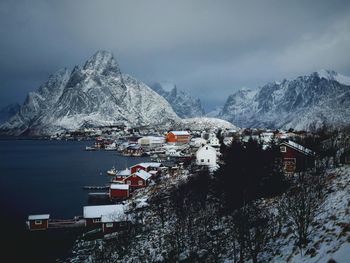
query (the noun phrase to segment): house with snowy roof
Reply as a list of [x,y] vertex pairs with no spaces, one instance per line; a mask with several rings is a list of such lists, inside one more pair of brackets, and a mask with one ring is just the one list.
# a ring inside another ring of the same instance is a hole
[[89,206],[84,206],[83,209],[83,216],[85,220],[85,226],[89,228],[97,228],[102,226],[102,218],[103,216],[107,216],[110,218],[118,218],[122,215],[124,214],[124,205],[117,204],[115,205],[111,205]]
[[289,140],[281,143],[280,146],[280,151],[282,155],[283,167],[284,172],[289,173],[299,172],[314,167],[315,163],[315,152],[301,145]]
[[196,153],[196,164],[200,166],[207,166],[212,169],[215,169],[217,166],[217,152],[215,148],[209,145],[205,145],[201,147],[200,147]]
[[38,230],[47,230],[50,217],[50,215],[48,214],[40,214],[38,215],[29,215],[28,218],[27,225],[29,230],[33,231]]
[[124,180],[124,183],[130,185],[131,188],[137,188],[146,187],[149,183],[152,176],[153,175],[143,170],[138,170],[137,172],[133,173]]
[[110,185],[109,194],[111,200],[119,199],[124,199],[128,198],[130,193],[129,188],[131,187],[127,184],[113,183]]
[[162,168],[163,166],[161,163],[157,162],[143,162],[130,167],[131,173],[132,174],[140,170],[143,170],[147,172],[153,171],[157,171],[160,170],[161,166]]
[[189,132],[187,131],[170,131],[167,135],[166,141],[169,143],[178,144],[186,144],[190,142],[191,136]]
[[113,178],[112,183],[123,183],[125,178],[131,175],[131,170],[129,169],[123,169],[125,170],[118,171],[115,177]]

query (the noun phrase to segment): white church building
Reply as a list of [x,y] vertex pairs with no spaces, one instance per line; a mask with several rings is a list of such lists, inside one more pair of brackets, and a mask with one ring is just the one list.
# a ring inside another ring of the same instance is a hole
[[216,168],[217,166],[217,152],[215,148],[209,145],[205,145],[201,147],[200,147],[196,153],[196,164],[198,165],[202,165],[209,166],[212,168]]

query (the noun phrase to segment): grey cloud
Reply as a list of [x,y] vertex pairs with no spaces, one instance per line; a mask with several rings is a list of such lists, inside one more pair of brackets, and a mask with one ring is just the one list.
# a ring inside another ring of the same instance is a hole
[[347,51],[350,43],[350,1],[208,1],[161,1],[46,1],[1,1],[0,6],[0,90],[1,94],[0,105],[15,99],[23,100],[27,91],[35,89],[38,84],[46,80],[49,74],[62,67],[72,68],[75,64],[80,64],[98,49],[107,49],[114,53],[123,71],[131,74],[148,83],[161,80],[170,80],[176,83],[178,87],[189,91],[195,96],[199,96],[208,108],[224,102],[228,94],[243,86],[254,88],[267,82],[310,72],[322,68],[328,68],[350,75],[350,55]]

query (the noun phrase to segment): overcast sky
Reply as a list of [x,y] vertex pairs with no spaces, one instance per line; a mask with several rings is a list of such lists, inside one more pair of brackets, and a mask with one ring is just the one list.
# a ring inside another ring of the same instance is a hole
[[24,1],[0,0],[0,106],[17,101],[22,103],[28,91],[34,90],[47,79],[50,74],[63,67],[73,68],[75,64],[81,64],[97,50],[107,50],[112,51],[123,72],[130,74],[147,83],[159,81],[172,81],[180,88],[201,99],[206,109],[211,109],[216,105],[223,104],[228,95],[242,87],[255,88],[268,82],[310,73],[322,68],[335,70],[350,77],[350,1],[324,0],[312,1],[249,1],[199,0],[167,1],[163,0],[125,1]]

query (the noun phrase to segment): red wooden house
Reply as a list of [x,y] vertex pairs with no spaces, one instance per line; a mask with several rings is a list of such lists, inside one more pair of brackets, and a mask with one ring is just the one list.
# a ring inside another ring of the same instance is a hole
[[29,229],[29,230],[33,231],[38,230],[47,230],[48,228],[48,224],[50,216],[49,214],[42,214],[40,215],[29,215],[28,218],[27,225]]
[[169,143],[182,144],[189,143],[191,138],[190,134],[186,131],[171,131],[167,134],[167,139],[165,140]]
[[289,142],[284,142],[280,144],[280,151],[282,155],[283,163],[283,168],[286,173],[291,173],[303,171],[307,169],[308,168],[314,167],[315,155],[315,153],[311,150],[307,148],[292,141],[287,141]]
[[117,172],[116,176],[113,178],[112,182],[115,183],[124,183],[124,179],[129,176],[131,175],[131,171],[128,169],[127,169]]
[[111,184],[110,187],[109,196],[110,194],[110,199],[124,199],[129,197],[129,187],[131,187],[127,184]]
[[102,205],[100,206],[84,206],[83,209],[83,216],[85,220],[85,226],[89,228],[97,228],[102,226],[102,216],[105,215],[111,215],[111,216],[119,213],[121,205]]
[[147,172],[152,171],[156,171],[160,170],[160,169],[163,165],[161,163],[153,162],[148,162],[146,163],[140,163],[135,165],[130,168],[132,174],[140,170],[143,170]]
[[132,174],[124,180],[125,184],[131,185],[130,186],[130,187],[135,188],[145,187],[148,185],[149,181],[152,176],[151,174],[143,170],[138,170],[138,171]]
[[104,234],[108,234],[120,231],[120,230],[124,230],[128,226],[128,222],[126,214],[125,216],[123,205],[119,205],[118,213],[104,215],[101,217],[102,227],[102,231]]

